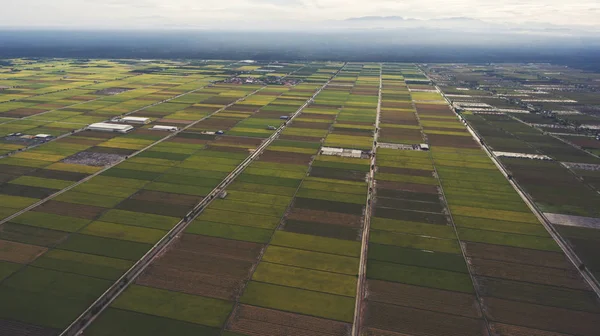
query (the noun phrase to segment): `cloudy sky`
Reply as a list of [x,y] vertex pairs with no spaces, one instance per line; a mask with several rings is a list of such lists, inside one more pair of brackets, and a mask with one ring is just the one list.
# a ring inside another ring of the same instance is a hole
[[240,22],[258,22],[276,27],[291,22],[314,22],[330,20],[341,20],[352,17],[386,15],[423,19],[455,17],[469,17],[493,22],[512,23],[534,22],[573,25],[600,26],[600,0],[594,0],[441,0],[437,1],[417,0],[0,0],[0,26],[11,27],[71,27],[94,28],[136,28],[185,26],[204,28],[208,27],[229,28],[239,28]]

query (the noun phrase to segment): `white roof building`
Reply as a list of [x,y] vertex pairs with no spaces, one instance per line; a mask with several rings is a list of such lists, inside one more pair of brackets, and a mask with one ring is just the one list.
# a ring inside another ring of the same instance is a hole
[[123,133],[127,133],[133,130],[134,129],[132,126],[128,125],[117,124],[105,123],[93,123],[95,124],[91,124],[85,129],[95,131],[112,132]]
[[174,126],[158,125],[154,125],[150,130],[168,131],[177,131],[178,129],[178,127]]
[[116,118],[111,121],[124,123],[141,124],[146,124],[150,122],[150,120],[149,118],[139,117],[125,117],[121,118]]

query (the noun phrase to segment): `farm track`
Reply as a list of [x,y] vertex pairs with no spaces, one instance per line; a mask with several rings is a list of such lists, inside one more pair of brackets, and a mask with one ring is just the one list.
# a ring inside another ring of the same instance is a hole
[[[473,287],[473,292],[477,302],[478,309],[484,322],[488,334],[493,335],[494,334],[491,329],[490,322],[484,310],[484,304],[482,296],[476,282],[473,267],[469,262],[465,245],[462,242],[458,228],[455,222],[446,197],[436,165],[435,160],[431,151],[429,151],[429,157],[432,163],[434,173],[439,184],[439,189],[443,198],[445,207],[447,208],[447,215],[450,219],[450,225],[452,228],[459,244],[461,256],[465,262],[467,271]],[[415,112],[418,121],[423,134],[426,135],[418,113],[419,112]],[[440,90],[436,85],[436,89]],[[416,106],[414,111],[417,111]]]
[[363,226],[363,231],[361,243],[361,250],[356,295],[354,317],[351,336],[359,336],[362,326],[364,307],[363,301],[366,296],[366,278],[369,240],[370,236],[370,223],[372,212],[372,207],[375,188],[375,168],[377,145],[379,134],[380,118],[382,97],[383,79],[383,65],[380,63],[380,77],[377,108],[376,115],[375,128],[369,174],[368,175],[368,191]]
[[[306,174],[298,185],[292,197],[292,199],[288,205],[284,213],[281,217],[279,223],[275,229],[275,231],[281,229],[283,221],[293,209],[295,204],[295,200],[305,180],[310,174],[315,159],[318,154],[315,154],[308,164],[308,166]],[[274,235],[272,235],[268,242],[266,242],[249,272],[247,279],[242,287],[241,293],[245,290],[248,284],[251,280],[257,268],[262,261],[264,255],[270,245]],[[233,323],[232,319],[236,316],[236,312],[243,304],[239,302],[239,296],[235,301],[235,307],[229,314],[223,327],[223,330],[227,330]],[[338,109],[338,115],[333,119],[331,124],[328,129],[328,133],[319,141],[322,147],[326,138],[333,131],[336,120],[342,108]],[[331,78],[322,88],[324,88],[345,68],[346,62],[335,75],[334,74]],[[315,98],[318,94],[311,96],[311,100]],[[251,307],[258,308],[253,306],[247,306]]]
[[[340,72],[346,64],[345,62],[344,65],[330,77],[328,81],[324,84],[299,108],[268,138],[250,155],[243,161],[228,175],[200,202],[140,259],[126,272],[70,325],[61,333],[61,336],[80,335],[86,327],[124,291],[127,287],[133,283],[136,279],[152,262],[154,258],[162,253],[187,227],[194,219],[200,215],[205,208],[257,158],[264,152],[264,150],[276,140],[289,123],[293,121],[313,100]],[[248,97],[246,96],[231,104],[231,105]],[[188,125],[186,128],[194,125]]]
[[[205,88],[213,84],[212,82],[197,89],[191,90],[170,98],[157,102],[150,104],[129,112],[119,115],[123,116],[127,116],[170,101],[196,92]],[[20,153],[43,145],[49,143],[53,142],[57,140],[65,138],[71,135],[79,133],[86,130],[87,126],[61,135],[54,138],[46,142],[36,144],[11,152],[4,155],[0,156],[0,159],[8,157],[16,153]],[[96,101],[105,97],[100,97],[90,101],[79,103],[58,109],[41,113],[33,116],[38,116],[50,112],[66,108],[69,108],[81,104]],[[108,122],[113,118],[108,118],[100,122]],[[156,85],[155,83],[141,88],[147,88]]]
[[[170,134],[143,148],[112,164],[95,173],[90,175],[83,179],[43,199],[15,213],[10,216],[0,220],[0,225],[5,223],[22,214],[66,192],[99,175],[132,157],[134,157],[155,146],[165,141],[174,137],[178,134],[190,128],[216,114],[228,108],[254,94],[265,88],[267,86],[264,86],[233,102],[192,123],[187,125],[176,131],[171,133]],[[64,136],[72,135],[70,133]],[[196,91],[201,89],[193,90]]]
[[442,95],[456,116],[465,122],[467,129],[492,161],[515,190],[533,213],[543,225],[547,231],[565,254],[569,260],[579,272],[598,297],[600,297],[600,284],[593,274],[586,268],[581,260],[562,236],[554,227],[535,203],[531,197],[520,185],[509,178],[508,170],[498,158],[494,155],[492,150],[485,144],[481,144],[481,138],[477,132],[470,124],[470,123],[459,115],[451,104],[449,100],[440,88],[432,81],[436,88]]

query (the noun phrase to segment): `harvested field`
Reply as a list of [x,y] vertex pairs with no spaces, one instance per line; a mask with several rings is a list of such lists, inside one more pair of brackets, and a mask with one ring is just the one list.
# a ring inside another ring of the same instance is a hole
[[309,154],[289,153],[284,152],[280,151],[272,151],[266,150],[260,157],[260,161],[270,162],[283,163],[288,164],[307,165],[312,159],[313,155]]
[[351,325],[341,322],[275,310],[240,304],[234,310],[225,329],[253,336],[345,336],[350,335]]
[[[365,325],[368,328],[381,329],[408,335],[455,336],[488,336],[483,320],[463,317],[416,309],[375,302],[368,302],[366,310]],[[370,334],[377,335],[375,332]]]
[[592,313],[600,314],[600,307],[596,294],[592,291],[584,291],[558,287],[527,283],[501,279],[484,277],[475,277],[475,284],[481,296],[494,297],[535,304],[582,311],[586,311]]
[[244,284],[249,279],[252,266],[257,260],[262,245],[258,244],[189,234],[184,234],[180,240],[159,259],[148,268],[137,281],[138,284],[146,285],[165,289],[182,291],[187,293],[231,300],[240,295]]
[[560,253],[535,250],[506,246],[467,242],[464,242],[463,245],[466,251],[467,257],[478,257],[485,256],[485,259],[503,261],[509,263],[514,263],[534,266],[558,268],[566,270],[574,270],[574,266],[570,262],[564,254]]
[[421,222],[438,225],[448,225],[448,220],[446,216],[442,214],[438,213],[404,210],[387,208],[377,207],[375,209],[374,215],[378,217],[393,219],[400,219],[417,222]]
[[410,285],[398,283],[376,280],[368,280],[367,287],[367,300],[370,301],[402,306],[430,311],[475,318],[481,318],[481,312],[475,296],[474,295]]
[[581,277],[578,271],[573,268],[569,269],[557,269],[540,266],[517,264],[508,262],[470,258],[469,262],[473,273],[477,275],[501,278],[518,281],[523,281],[540,284],[558,286],[575,289],[588,290],[588,287]]
[[5,261],[19,263],[23,264],[28,263],[34,260],[43,253],[47,251],[47,249],[43,247],[15,242],[8,241],[4,240],[0,240],[0,260]]
[[494,298],[487,297],[483,299],[484,309],[489,319],[497,322],[514,325],[518,325],[530,328],[545,330],[560,333],[564,333],[585,336],[596,336],[598,332],[598,327],[600,324],[600,314],[595,314],[584,312],[518,302]]
[[316,141],[320,141],[322,139],[319,137],[308,136],[292,135],[282,134],[280,137],[280,139],[284,140],[303,141],[312,142]]
[[492,332],[499,336],[572,336],[569,334],[559,333],[537,329],[533,329],[525,327],[505,324],[493,322],[489,324]]

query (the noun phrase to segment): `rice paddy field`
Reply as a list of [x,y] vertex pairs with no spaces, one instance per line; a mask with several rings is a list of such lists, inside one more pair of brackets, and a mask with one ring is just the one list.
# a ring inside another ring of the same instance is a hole
[[[411,64],[310,62],[286,63],[220,61],[189,62],[181,61],[15,60],[16,67],[0,70],[0,113],[0,130],[5,133],[49,134],[54,137],[40,142],[13,135],[0,139],[0,274],[0,335],[91,335],[95,336],[176,335],[271,336],[298,335],[446,336],[493,335],[593,336],[600,330],[600,304],[596,293],[461,121],[419,66]],[[517,120],[472,114],[466,119],[491,131],[519,129],[502,151],[525,148],[522,137],[531,136]],[[85,125],[125,115],[149,118],[149,124],[133,125],[135,129],[127,134],[87,131]],[[568,153],[558,142],[547,145],[541,139],[529,153],[552,148],[567,161],[594,164],[585,152]],[[511,158],[503,163],[528,173],[536,187],[539,167]],[[595,198],[582,192],[580,212],[594,210]],[[585,241],[598,238],[593,234],[584,235],[573,227],[563,232]],[[548,195],[547,207],[575,208]],[[149,129],[156,125],[177,126],[177,132],[162,132]],[[580,179],[564,184],[583,189]],[[567,166],[556,164],[556,175]],[[130,273],[142,262],[141,272]],[[514,172],[515,181],[525,178]]]
[[[597,181],[599,175],[600,159],[595,151],[600,143],[596,127],[600,120],[596,110],[600,103],[593,84],[586,88],[580,87],[582,82],[595,81],[595,75],[570,69],[554,73],[552,65],[534,65],[518,67],[513,65],[504,67],[489,67],[486,76],[467,71],[468,66],[450,70],[446,69],[433,76],[454,106],[461,106],[462,117],[475,131],[481,142],[493,151],[546,156],[546,160],[540,160],[506,156],[498,157],[501,163],[557,232],[577,255],[582,266],[590,271],[597,279],[600,275],[596,229],[600,229],[600,186]],[[471,83],[479,82],[479,89],[467,91],[457,90],[467,78]],[[532,76],[548,72],[548,77],[535,80],[522,77],[524,73]],[[451,82],[443,79],[452,71],[456,76]],[[502,84],[497,84],[499,79],[507,80]],[[484,109],[480,104],[488,105]],[[521,71],[521,76],[514,74]]]

